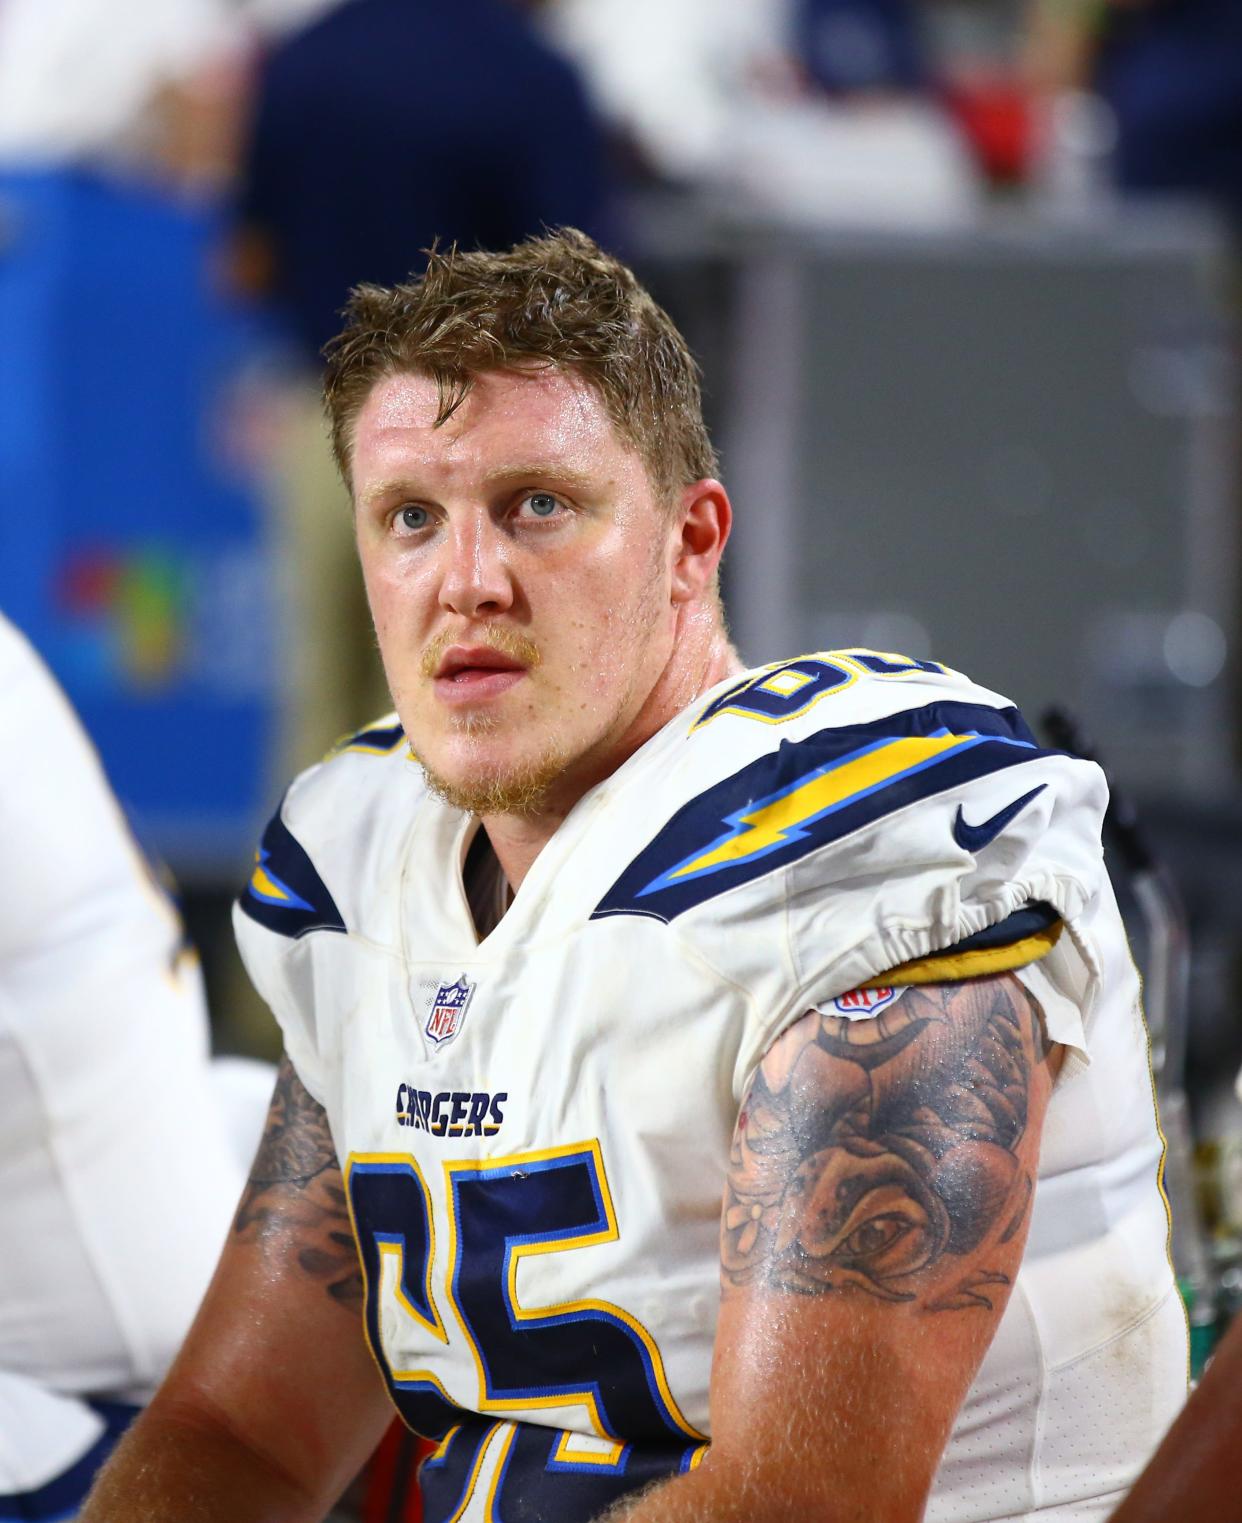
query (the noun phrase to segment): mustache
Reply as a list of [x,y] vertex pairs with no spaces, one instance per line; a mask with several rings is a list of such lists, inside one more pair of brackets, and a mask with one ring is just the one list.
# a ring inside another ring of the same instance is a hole
[[541,664],[542,658],[539,648],[532,640],[515,630],[498,626],[481,630],[468,636],[443,630],[431,640],[423,652],[420,662],[420,671],[424,677],[434,678],[448,649],[455,645],[468,645],[493,649],[533,669]]

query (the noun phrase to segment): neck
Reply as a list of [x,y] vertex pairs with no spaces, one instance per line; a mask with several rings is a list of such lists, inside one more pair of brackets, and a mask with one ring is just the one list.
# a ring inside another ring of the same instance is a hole
[[743,667],[715,610],[703,609],[689,616],[675,647],[676,656],[667,663],[640,710],[619,736],[569,772],[545,806],[532,815],[484,815],[482,822],[507,879],[515,892],[561,823],[585,793],[611,775],[661,728],[708,690]]

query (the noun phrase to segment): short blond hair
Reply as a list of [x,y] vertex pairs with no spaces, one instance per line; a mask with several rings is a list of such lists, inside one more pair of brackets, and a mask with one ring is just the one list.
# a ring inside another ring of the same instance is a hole
[[355,419],[377,381],[397,373],[422,373],[436,380],[439,396],[438,426],[452,416],[480,374],[541,364],[575,373],[596,392],[620,437],[636,449],[658,494],[671,498],[682,486],[717,473],[717,459],[702,418],[699,369],[678,329],[628,268],[577,229],[562,228],[497,253],[430,249],[425,273],[393,288],[358,285],[344,310],[346,328],[325,347],[324,397],[336,462],[348,484]]

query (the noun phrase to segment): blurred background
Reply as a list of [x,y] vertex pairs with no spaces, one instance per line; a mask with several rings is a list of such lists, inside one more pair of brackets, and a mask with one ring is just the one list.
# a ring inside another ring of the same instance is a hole
[[1242,909],[1239,358],[1242,192],[1242,5],[1226,0],[364,0],[3,0],[0,30],[0,608],[32,638],[76,704],[145,848],[170,869],[204,963],[218,1049],[271,1057],[278,1037],[238,966],[227,919],[261,829],[291,774],[388,707],[353,559],[348,505],[331,466],[316,398],[317,355],[353,282],[402,279],[433,239],[496,247],[558,222],[581,226],[633,263],[686,333],[704,368],[708,415],[739,516],[724,582],[731,624],[747,661],[853,644],[942,659],[1014,698],[1049,741],[1095,751],[1117,787],[1109,853],[1145,980],[1177,1221],[1175,1253],[1194,1327],[1197,1364],[1242,1300],[1242,1011],[1238,999]]

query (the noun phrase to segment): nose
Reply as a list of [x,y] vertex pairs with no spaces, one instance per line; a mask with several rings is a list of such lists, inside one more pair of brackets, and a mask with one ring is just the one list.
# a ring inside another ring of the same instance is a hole
[[454,524],[446,540],[439,598],[442,609],[468,619],[506,612],[514,603],[514,587],[508,562],[504,535],[489,513],[481,511]]

